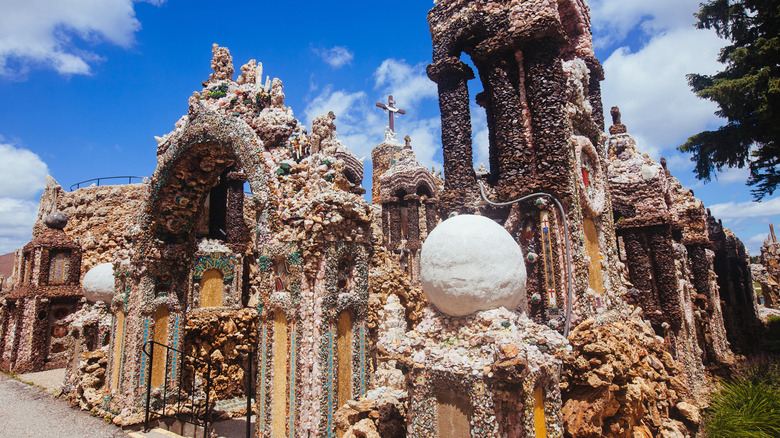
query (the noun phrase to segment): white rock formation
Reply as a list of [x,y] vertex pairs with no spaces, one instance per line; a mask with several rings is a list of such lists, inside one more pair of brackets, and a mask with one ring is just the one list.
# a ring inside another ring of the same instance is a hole
[[82,281],[82,287],[84,294],[88,301],[94,303],[100,301],[110,303],[114,295],[115,289],[113,263],[104,263],[98,265],[87,272]]
[[501,307],[522,312],[526,311],[526,273],[522,250],[506,230],[490,219],[481,216],[461,215],[449,219],[438,225],[428,237],[423,246],[421,256],[421,283],[428,300],[441,312],[451,316],[465,316],[480,311]]

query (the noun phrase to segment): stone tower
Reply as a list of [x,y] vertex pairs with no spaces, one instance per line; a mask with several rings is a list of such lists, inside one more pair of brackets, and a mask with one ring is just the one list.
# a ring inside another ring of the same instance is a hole
[[[428,75],[438,86],[442,125],[445,190],[439,195],[441,215],[479,211],[503,224],[516,238],[527,256],[529,311],[534,318],[556,325],[564,323],[563,309],[567,300],[567,260],[571,260],[577,304],[574,313],[586,317],[613,307],[619,297],[614,232],[603,167],[606,156],[600,88],[603,72],[593,53],[589,9],[583,0],[563,0],[556,2],[523,2],[440,0],[428,14],[433,43],[433,62],[427,67]],[[489,173],[478,178],[473,167],[468,80],[475,77],[473,69],[460,58],[465,52],[476,67],[484,91],[476,95],[476,102],[486,110],[490,146]],[[543,192],[560,201],[571,231],[567,242],[563,218],[550,198],[537,198],[512,206],[487,206],[480,196],[478,180],[486,185],[489,201],[508,202],[533,193]],[[566,255],[566,245],[571,246],[570,259]]]

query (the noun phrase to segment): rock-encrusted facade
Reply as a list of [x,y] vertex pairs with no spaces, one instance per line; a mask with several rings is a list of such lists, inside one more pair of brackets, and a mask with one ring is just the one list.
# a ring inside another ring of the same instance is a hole
[[46,228],[22,249],[18,281],[15,288],[4,296],[0,314],[0,366],[6,370],[21,373],[61,367],[65,365],[69,351],[73,349],[77,340],[68,327],[66,319],[77,310],[78,303],[83,296],[80,285],[81,247],[67,236],[63,230],[67,222],[67,217],[61,213],[53,213],[46,217]]
[[705,377],[705,366],[715,368],[733,363],[734,358],[729,342],[728,327],[722,306],[722,289],[718,285],[721,275],[714,261],[724,251],[715,245],[708,223],[710,219],[702,203],[680,184],[667,170],[663,161],[659,164],[637,150],[635,142],[621,122],[619,109],[612,107],[613,124],[610,128],[608,174],[621,261],[626,265],[630,282],[626,298],[629,303],[641,307],[656,333],[664,338],[667,350],[683,365],[686,385],[698,398],[709,392],[710,388]]
[[[237,80],[229,50],[213,45],[212,74],[189,99],[188,111],[169,134],[157,138],[157,170],[144,184],[82,188],[68,194],[51,178],[41,201],[40,218],[62,211],[72,218],[56,230],[35,224],[35,239],[18,253],[13,290],[0,306],[0,352],[4,365],[44,367],[68,363],[67,389],[74,405],[113,417],[117,424],[139,423],[149,383],[152,406],[161,407],[165,391],[183,389],[205,406],[204,382],[212,381],[208,400],[220,404],[248,396],[255,399],[257,437],[429,437],[456,431],[459,436],[578,437],[691,437],[701,434],[699,406],[708,388],[708,374],[732,363],[733,351],[748,351],[757,317],[745,247],[660,165],[639,153],[616,112],[609,138],[605,133],[599,83],[604,75],[592,49],[588,8],[583,0],[504,2],[496,1],[438,0],[428,15],[435,53],[427,74],[439,87],[445,179],[419,165],[410,146],[395,141],[392,131],[373,152],[373,206],[364,201],[362,162],[339,142],[333,112],[314,118],[310,133],[292,116],[280,79],[263,78],[262,65],[253,60],[242,66]],[[419,283],[422,244],[447,216],[472,213],[489,218],[508,231],[513,261],[525,267],[527,293],[509,304],[455,317],[430,304]],[[459,57],[470,55],[485,91],[474,97],[487,113],[491,169],[473,171],[468,81],[476,75]],[[87,305],[60,321],[57,310],[67,295],[69,313],[78,309],[81,273],[103,262],[113,262],[114,292],[109,308]],[[27,339],[64,327],[67,334],[78,333],[57,357],[33,352]],[[245,394],[245,363],[253,353],[257,376],[253,393]],[[179,372],[195,359],[209,366]],[[68,280],[53,287],[45,275]]]
[[[190,100],[189,111],[170,134],[158,138],[158,168],[149,180],[149,194],[140,210],[127,258],[115,261],[117,293],[113,302],[115,320],[106,378],[111,408],[121,411],[122,422],[136,421],[147,381],[162,392],[180,386],[177,375],[178,351],[212,361],[212,396],[219,400],[243,395],[241,360],[235,351],[256,349],[258,436],[322,436],[335,434],[334,416],[337,406],[365,393],[368,381],[368,267],[372,245],[369,208],[361,196],[362,163],[338,141],[332,112],[315,120],[313,143],[284,102],[281,80],[261,82],[262,66],[252,62],[242,67],[242,77],[232,82],[232,62],[226,49],[214,47],[213,75]],[[156,345],[153,363],[143,350],[151,340],[175,348],[167,351]]]
[[778,243],[773,226],[770,226],[770,237],[765,240],[760,251],[759,264],[751,264],[752,280],[760,286],[764,306],[768,308],[780,309],[780,274],[780,243]]
[[394,133],[388,130],[383,143],[374,148],[372,152],[375,186],[372,190],[372,194],[377,199],[372,199],[372,203],[381,205],[381,215],[382,245],[387,250],[397,254],[399,263],[414,285],[419,283],[420,260],[420,250],[427,236],[435,227],[439,219],[437,200],[438,187],[434,174],[417,161],[408,136],[406,144],[402,145],[395,140]]
[[[606,189],[606,154],[599,86],[603,72],[592,51],[588,6],[582,2],[569,0],[557,2],[494,2],[438,1],[428,15],[434,47],[432,64],[428,68],[428,75],[438,85],[442,124],[445,188],[439,196],[440,214],[478,212],[503,224],[517,239],[527,257],[529,314],[535,320],[561,328],[620,306],[621,288],[610,203]],[[470,67],[460,60],[461,53],[468,54],[477,68],[484,90],[475,99],[486,110],[490,144],[490,170],[478,177],[473,169],[468,81],[475,76]],[[539,192],[549,195],[529,198],[520,204],[483,205],[478,184],[487,185],[487,199],[502,204]],[[568,264],[573,271],[572,285],[567,279]],[[559,211],[555,199],[561,203],[563,213]]]
[[64,190],[56,180],[48,176],[47,185],[41,198],[37,221],[33,228],[34,237],[45,229],[44,220],[50,213],[61,212],[68,217],[68,223],[64,230],[66,235],[79,244],[82,250],[81,273],[85,274],[91,269],[99,264],[112,262],[116,259],[127,258],[133,231],[138,212],[148,193],[149,188],[147,184],[106,185],[83,187],[70,192]]

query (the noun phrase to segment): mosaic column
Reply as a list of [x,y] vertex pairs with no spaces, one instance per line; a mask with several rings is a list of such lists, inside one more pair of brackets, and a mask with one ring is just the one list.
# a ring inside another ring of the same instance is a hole
[[407,203],[408,230],[407,239],[407,249],[409,250],[408,259],[408,266],[407,270],[412,284],[419,284],[419,273],[420,269],[419,262],[419,255],[422,245],[420,235],[420,220],[419,216],[420,208],[420,200],[418,195],[407,195],[405,199]]
[[384,244],[388,248],[390,244],[390,206],[387,202],[382,205],[382,228]]
[[390,235],[388,249],[395,250],[400,242],[402,237],[401,234],[401,208],[399,200],[396,198],[392,198],[388,204],[389,216],[390,220],[389,223],[389,237]]
[[574,195],[569,173],[560,170],[570,168],[571,150],[568,146],[571,135],[565,110],[566,104],[565,94],[566,82],[560,55],[559,43],[555,39],[547,37],[532,42],[523,52],[526,92],[533,129],[533,152],[528,152],[534,156],[544,156],[544,160],[530,162],[530,156],[525,163],[535,163],[532,167],[534,171],[523,175],[518,179],[521,186],[532,190],[535,185],[559,198],[570,211]]
[[482,82],[486,84],[487,104],[491,108],[493,137],[491,143],[491,174],[496,180],[499,186],[498,190],[504,197],[511,198],[517,197],[523,172],[530,170],[529,161],[535,158],[529,152],[524,130],[524,118],[523,103],[516,87],[517,83],[523,84],[519,77],[522,71],[517,68],[517,63],[509,53],[504,55],[492,55],[484,69],[485,77]]
[[435,200],[429,200],[431,199],[425,201],[425,210],[426,230],[426,234],[429,235],[433,230],[436,226],[438,222],[438,217],[436,204],[437,204]]
[[475,77],[470,67],[455,57],[448,57],[439,60],[428,66],[427,71],[429,78],[438,84],[439,102],[442,121],[442,137],[445,183],[446,191],[451,195],[447,206],[455,208],[462,206],[464,199],[452,198],[453,193],[468,194],[476,192],[476,176],[473,167],[472,140],[472,132],[469,101],[469,95],[467,81]]
[[407,248],[412,250],[421,248],[420,241],[419,216],[420,203],[419,196],[415,195],[406,195],[404,199],[407,205]]
[[591,54],[583,58],[589,71],[589,85],[588,96],[592,109],[592,117],[599,129],[604,130],[605,124],[601,91],[601,83],[604,79],[604,73],[603,68],[597,58]]

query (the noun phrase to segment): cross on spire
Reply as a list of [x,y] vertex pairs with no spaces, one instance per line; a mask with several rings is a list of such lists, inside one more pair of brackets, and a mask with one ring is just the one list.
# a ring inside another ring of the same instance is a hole
[[395,107],[395,102],[392,95],[389,95],[388,104],[386,105],[382,103],[376,103],[377,107],[381,108],[389,113],[389,125],[390,131],[394,132],[394,113],[402,114],[406,114],[406,111]]

